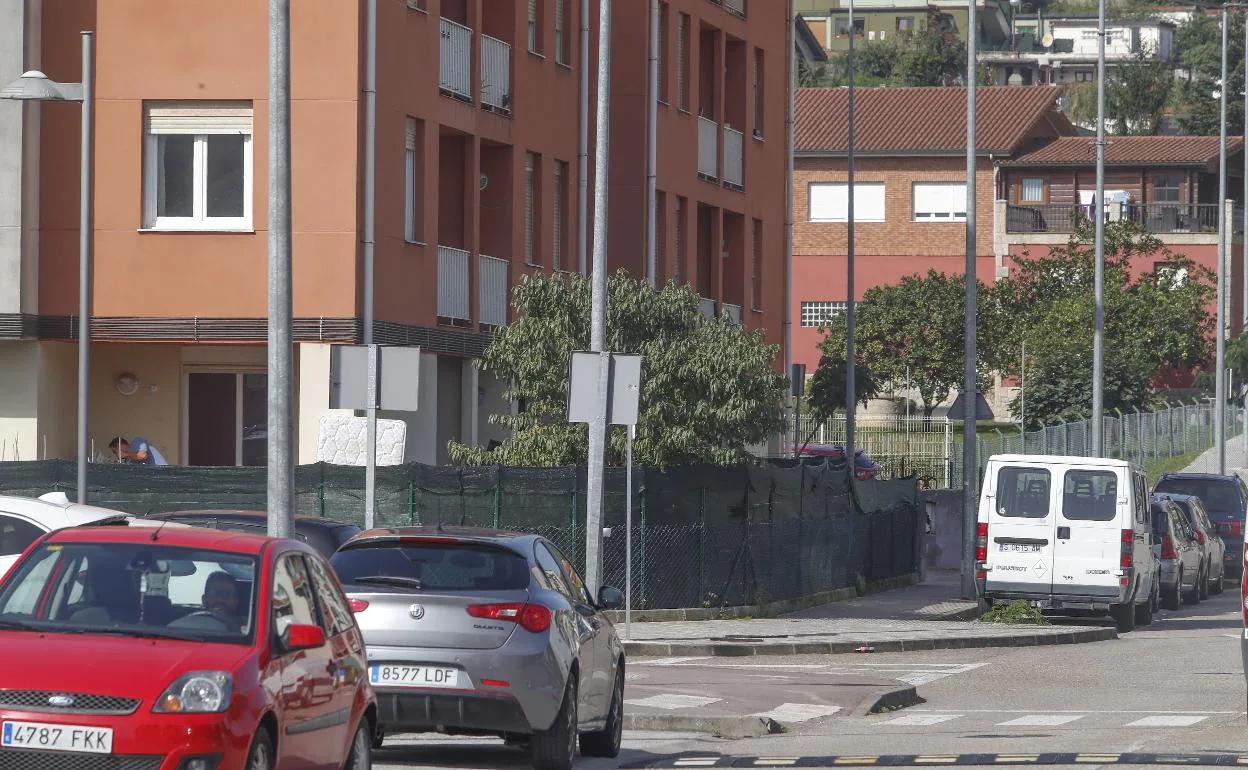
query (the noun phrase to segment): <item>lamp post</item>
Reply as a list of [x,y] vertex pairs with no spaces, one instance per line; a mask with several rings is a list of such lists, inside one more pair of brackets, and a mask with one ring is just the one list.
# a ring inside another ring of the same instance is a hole
[[81,34],[82,44],[82,81],[78,83],[60,83],[53,81],[40,71],[28,71],[0,91],[0,98],[30,101],[68,101],[81,103],[81,161],[80,184],[78,364],[77,452],[77,503],[88,503],[87,470],[89,444],[88,409],[91,299],[91,273],[93,234],[93,158],[94,132],[93,113],[94,87],[93,70],[94,32],[84,30]]

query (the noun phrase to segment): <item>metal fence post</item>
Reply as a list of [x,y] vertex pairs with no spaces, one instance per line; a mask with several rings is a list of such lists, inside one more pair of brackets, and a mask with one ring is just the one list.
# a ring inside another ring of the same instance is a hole
[[498,529],[500,525],[501,493],[501,476],[502,472],[500,467],[494,490],[493,507],[493,528]]
[[409,518],[410,522],[414,527],[417,523],[417,519],[416,502],[414,481],[409,476],[408,489],[408,496]]
[[648,566],[647,547],[648,524],[646,519],[647,505],[647,485],[643,485],[640,491],[640,498],[639,502],[640,508],[639,514],[640,518],[639,544],[640,556],[639,581],[640,604],[642,609],[648,608],[647,595],[647,570]]
[[699,601],[704,603],[707,599],[706,586],[705,553],[706,542],[705,537],[705,487],[699,486],[698,521],[697,525],[698,533],[698,553]]
[[578,528],[578,511],[579,489],[574,489],[571,498],[571,522],[570,526],[571,544],[570,551],[574,565],[578,559],[578,547],[579,543]]

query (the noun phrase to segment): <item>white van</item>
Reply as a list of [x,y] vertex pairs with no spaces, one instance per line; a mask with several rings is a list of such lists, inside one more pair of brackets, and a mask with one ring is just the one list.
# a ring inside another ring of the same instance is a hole
[[1111,614],[1121,632],[1151,623],[1159,598],[1158,571],[1153,553],[1149,498],[1144,474],[1138,467],[1124,460],[1081,457],[1025,455],[995,455],[988,459],[978,513],[976,551],[977,587],[984,602],[1024,600],[1043,610],[1073,614]]

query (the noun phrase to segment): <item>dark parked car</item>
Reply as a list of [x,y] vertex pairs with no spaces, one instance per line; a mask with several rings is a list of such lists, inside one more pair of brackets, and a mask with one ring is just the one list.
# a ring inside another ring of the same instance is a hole
[[1248,516],[1248,485],[1236,475],[1228,475],[1193,473],[1177,473],[1162,475],[1152,491],[1160,493],[1193,495],[1200,498],[1214,523],[1226,546],[1224,563],[1227,576],[1242,576],[1244,552],[1244,533],[1245,521]]
[[[185,510],[181,511],[154,513],[145,518],[174,521],[188,525],[226,531],[234,531],[264,535],[267,531],[267,513],[259,511],[223,510]],[[328,559],[342,544],[362,530],[356,525],[340,521],[312,516],[295,516],[294,538],[311,546]]]

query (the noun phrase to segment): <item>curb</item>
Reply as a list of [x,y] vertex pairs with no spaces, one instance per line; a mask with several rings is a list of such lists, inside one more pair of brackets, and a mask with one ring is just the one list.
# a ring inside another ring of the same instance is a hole
[[850,641],[762,642],[751,643],[698,640],[679,642],[624,641],[623,646],[628,656],[645,657],[733,657],[850,654],[860,647],[873,647],[875,652],[896,652],[1061,645],[1089,643],[1117,639],[1118,634],[1115,628],[1098,628],[1072,632],[1048,634],[1018,634],[990,637],[952,637],[906,640],[873,641],[869,639],[858,639]]
[[867,708],[860,708],[854,712],[853,716],[864,716],[870,714],[877,714],[887,711],[895,711],[926,702],[923,698],[918,695],[917,690],[913,685],[885,692]]
[[760,717],[700,717],[657,714],[633,714],[625,712],[623,728],[629,731],[662,732],[686,732],[708,734],[718,738],[733,739],[754,738],[784,732],[784,727],[770,718]]

